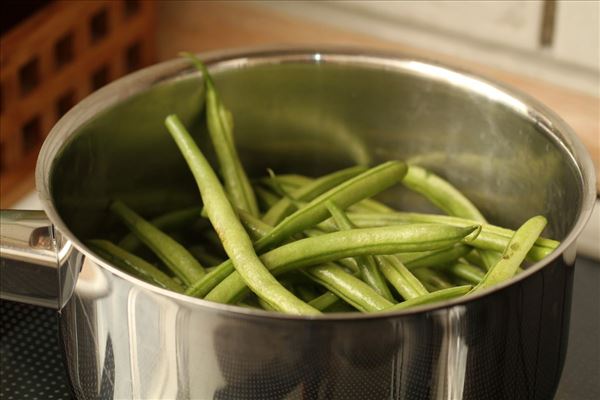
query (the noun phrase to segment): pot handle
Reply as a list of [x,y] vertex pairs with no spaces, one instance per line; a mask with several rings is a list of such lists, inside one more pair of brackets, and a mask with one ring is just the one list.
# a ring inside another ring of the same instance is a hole
[[78,271],[71,271],[69,265],[78,265],[69,261],[74,252],[71,243],[56,231],[44,212],[37,210],[0,210],[0,298],[36,305],[58,309],[62,308],[72,293]]

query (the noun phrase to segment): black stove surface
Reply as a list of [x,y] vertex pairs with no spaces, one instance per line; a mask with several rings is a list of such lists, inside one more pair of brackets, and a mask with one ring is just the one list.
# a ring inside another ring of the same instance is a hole
[[[58,341],[58,329],[56,311],[7,301],[0,301],[0,400],[57,399],[70,399],[70,393]],[[585,400],[600,399],[600,262],[580,258],[577,262],[574,284],[569,343],[566,361],[555,400]]]

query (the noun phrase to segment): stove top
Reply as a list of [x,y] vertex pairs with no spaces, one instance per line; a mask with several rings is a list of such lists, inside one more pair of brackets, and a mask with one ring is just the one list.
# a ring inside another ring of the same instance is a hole
[[[58,342],[58,326],[56,312],[53,310],[6,301],[0,301],[0,399],[6,400],[37,399],[69,399],[71,396]],[[569,343],[566,361],[555,400],[577,400],[600,399],[600,262],[580,257],[577,262],[574,284]]]

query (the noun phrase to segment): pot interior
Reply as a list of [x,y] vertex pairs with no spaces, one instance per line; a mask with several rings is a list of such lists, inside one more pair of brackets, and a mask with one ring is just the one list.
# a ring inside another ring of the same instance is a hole
[[[535,214],[543,214],[550,220],[544,235],[562,240],[574,225],[580,212],[583,194],[581,173],[569,151],[548,121],[538,118],[536,109],[489,83],[439,67],[413,61],[329,55],[320,58],[301,55],[281,60],[272,57],[218,61],[210,64],[221,99],[233,113],[235,140],[244,165],[251,177],[265,176],[267,167],[280,174],[299,173],[314,176],[356,164],[373,165],[389,159],[400,159],[427,167],[453,183],[474,202],[491,222],[514,228]],[[113,94],[122,98],[74,127],[53,163],[50,184],[52,198],[60,215],[71,232],[83,239],[101,236],[117,239],[126,231],[105,209],[112,198],[121,198],[144,216],[151,217],[169,210],[201,202],[190,172],[162,122],[171,113],[178,114],[209,158],[214,159],[205,124],[202,81],[200,75],[183,63],[177,72],[155,84],[136,89],[134,95],[123,97],[119,81],[96,94],[108,98]],[[400,210],[437,211],[421,197],[396,186],[378,197]]]

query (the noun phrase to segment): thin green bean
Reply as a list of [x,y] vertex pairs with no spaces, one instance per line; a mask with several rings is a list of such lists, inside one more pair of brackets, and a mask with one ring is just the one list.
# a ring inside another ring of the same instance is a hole
[[[195,206],[188,208],[172,211],[153,219],[149,222],[162,231],[177,229],[190,225],[197,220],[201,220],[201,213],[202,207]],[[118,246],[123,249],[129,252],[135,252],[142,243],[134,233],[130,232],[118,242]]]
[[184,288],[160,270],[141,258],[123,249],[109,241],[105,240],[91,240],[86,243],[91,249],[113,264],[141,279],[160,287],[180,293],[184,292]]
[[299,299],[283,287],[269,272],[255,253],[252,242],[241,224],[218,179],[210,165],[177,116],[169,115],[165,122],[170,133],[188,164],[195,178],[210,221],[221,239],[224,248],[231,260],[238,274],[254,293],[278,310],[287,313],[305,315],[314,315],[320,312]]
[[[366,198],[349,207],[350,210],[358,212],[392,212],[394,209],[378,201],[368,198]],[[280,185],[286,185],[293,189],[297,189],[303,186],[309,185],[314,179],[298,175],[278,175],[276,179]]]
[[441,289],[445,289],[449,288],[453,286],[447,279],[447,278],[440,274],[439,271],[435,271],[430,268],[420,268],[413,271],[413,273],[423,284],[429,292],[437,291]]
[[447,300],[465,295],[472,289],[472,285],[463,285],[465,286],[450,287],[426,294],[394,305],[383,311],[397,311],[420,305],[428,304],[444,300]]
[[526,221],[515,233],[507,245],[500,260],[490,269],[482,280],[472,291],[479,291],[500,283],[513,277],[519,267],[547,224],[546,218],[542,216],[535,216]]
[[309,305],[310,305],[319,310],[322,311],[332,306],[342,300],[338,296],[331,292],[327,291],[313,300],[309,301]]
[[[335,172],[314,180],[307,184],[289,193],[293,199],[301,201],[310,201],[327,191],[347,180],[365,171],[367,167],[356,166]],[[283,197],[279,202],[266,212],[262,219],[264,222],[274,226],[296,209],[290,198]]]
[[319,295],[317,291],[313,287],[306,284],[300,284],[295,286],[296,291],[299,297],[310,305],[310,301],[318,297]]
[[472,285],[476,285],[480,283],[486,274],[480,269],[474,266],[464,262],[460,261],[456,261],[444,266],[440,266],[439,268],[445,271],[452,276],[456,277],[465,281]]
[[[360,256],[355,258],[360,270],[362,280],[364,281],[380,295],[389,301],[394,301],[394,299],[379,269],[373,256]],[[355,228],[352,222],[347,217],[343,210],[339,209],[331,200],[327,205],[328,210],[338,226],[339,230],[351,230]]]
[[[403,182],[408,187],[422,194],[434,204],[451,216],[475,220],[481,223],[487,223],[487,221],[474,204],[450,183],[427,170],[420,167],[411,165]],[[487,270],[493,266],[497,260],[495,251],[480,249],[478,251]]]
[[233,141],[233,123],[231,115],[225,108],[217,92],[213,81],[208,70],[200,60],[193,54],[185,53],[196,68],[203,73],[205,90],[207,125],[225,185],[225,189],[229,196],[233,206],[246,211],[255,216],[260,216],[255,195],[249,180],[244,170]]
[[415,165],[410,165],[406,174],[402,182],[406,187],[423,195],[439,208],[450,215],[475,220],[479,222],[486,222],[484,217],[474,205],[459,191],[447,181],[441,178],[430,171]]
[[166,266],[188,286],[202,278],[205,274],[203,267],[183,246],[166,234],[144,219],[120,201],[118,200],[112,202],[109,208],[114,214],[118,216],[127,227],[149,248],[157,255]]
[[313,226],[326,219],[329,215],[326,205],[326,201],[333,201],[341,210],[359,201],[372,196],[384,190],[401,181],[406,171],[406,165],[398,161],[389,161],[366,171],[344,182],[314,199],[305,206],[287,217],[265,236],[255,243],[255,248],[259,251],[278,244],[295,234]]
[[[275,185],[282,185],[291,189],[292,190],[297,189],[310,183],[315,179],[307,177],[303,175],[295,174],[279,174],[275,177],[269,177],[260,179],[259,182],[270,187],[274,189]],[[276,183],[273,181],[277,181]]]
[[[430,223],[445,224],[453,226],[471,226],[477,224],[481,224],[482,230],[480,234],[469,244],[474,247],[502,252],[514,233],[512,230],[503,228],[490,224],[482,224],[476,221],[457,217],[434,214],[415,213],[407,212],[392,212],[390,213],[348,213],[348,217],[359,227],[367,227],[382,226],[391,224],[412,223]],[[539,238],[528,254],[528,258],[536,261],[541,259],[553,251],[560,244],[557,241],[545,238]],[[336,228],[333,223],[327,221],[324,223],[320,224],[321,228],[331,231]]]
[[254,190],[257,197],[258,202],[259,202],[263,209],[268,210],[276,204],[281,198],[270,190],[264,188],[260,186],[254,186]]
[[409,299],[423,295],[428,293],[428,290],[423,285],[399,259],[393,256],[387,255],[378,255],[375,258],[383,274],[390,283],[404,299]]
[[[210,253],[204,246],[200,245],[195,245],[188,247],[188,251],[203,265],[213,266],[221,264],[224,260],[217,256]],[[205,268],[205,271],[208,272],[208,268]]]
[[306,269],[305,272],[309,277],[322,285],[342,299],[360,311],[365,312],[381,311],[392,306],[393,303],[380,296],[375,290],[364,282],[350,274],[346,273],[343,269],[334,264],[325,264]]
[[[405,251],[423,251],[447,247],[466,238],[478,230],[478,227],[462,228],[430,224],[415,224],[411,225],[392,226],[373,228],[357,229],[350,231],[340,231],[298,240],[278,247],[260,256],[263,263],[275,276],[292,270],[333,261],[343,258],[363,255],[384,254],[393,254]],[[236,299],[246,289],[243,279],[235,272],[228,276],[206,295],[205,299],[223,303],[228,303]],[[205,279],[188,289],[186,293],[193,296],[201,296],[208,286]]]
[[398,254],[399,259],[403,262],[405,266],[411,270],[419,268],[435,266],[452,262],[468,254],[472,251],[472,247],[461,243],[449,248],[418,254],[414,254],[409,258],[405,258]]

